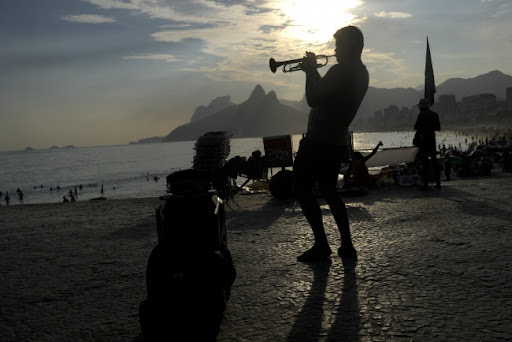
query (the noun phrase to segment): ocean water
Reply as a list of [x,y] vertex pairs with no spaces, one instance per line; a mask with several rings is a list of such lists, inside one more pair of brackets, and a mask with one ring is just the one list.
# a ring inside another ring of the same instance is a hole
[[[69,191],[78,192],[77,200],[81,201],[103,196],[110,199],[138,198],[164,195],[166,188],[165,176],[176,171],[191,168],[193,161],[195,141],[94,147],[5,152],[0,152],[0,190],[3,194],[0,199],[2,205],[6,204],[4,200],[7,191],[10,196],[10,205],[25,204],[62,202],[64,196],[69,197]],[[381,148],[387,148],[411,146],[414,132],[376,132],[374,133],[353,133],[354,146],[355,150],[371,150],[380,140],[385,145]],[[231,139],[228,159],[237,155],[248,157],[256,150],[264,151],[263,138]],[[442,132],[437,134],[437,142],[446,146],[453,145],[463,150],[467,149],[472,137],[457,135],[453,132]],[[301,136],[296,134],[292,139],[293,151],[297,150]],[[23,201],[19,200],[16,192],[18,188],[24,193]],[[239,178],[236,183],[241,184],[244,180]],[[101,193],[102,186],[105,192]]]

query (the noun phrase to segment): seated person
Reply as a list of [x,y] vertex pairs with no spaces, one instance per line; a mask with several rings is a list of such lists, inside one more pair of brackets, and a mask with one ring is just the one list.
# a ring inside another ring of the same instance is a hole
[[346,187],[368,187],[371,183],[371,179],[366,165],[366,161],[376,154],[379,147],[383,145],[380,141],[368,156],[364,156],[359,152],[354,152],[353,155],[352,161],[350,165],[344,178],[344,182]]

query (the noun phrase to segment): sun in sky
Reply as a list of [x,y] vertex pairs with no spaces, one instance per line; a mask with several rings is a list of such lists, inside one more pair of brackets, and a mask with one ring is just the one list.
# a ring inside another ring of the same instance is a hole
[[313,1],[309,0],[288,0],[282,4],[281,10],[282,10],[289,23],[288,29],[283,33],[290,38],[301,40],[313,46],[324,44],[332,39],[333,35],[338,29],[351,24],[357,18],[348,11],[362,4],[360,0],[317,0]]

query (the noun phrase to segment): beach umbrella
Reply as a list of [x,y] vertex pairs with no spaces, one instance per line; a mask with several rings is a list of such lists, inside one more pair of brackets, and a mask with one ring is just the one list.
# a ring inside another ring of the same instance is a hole
[[433,68],[432,64],[430,51],[428,37],[427,38],[426,58],[425,73],[424,94],[424,98],[429,100],[430,105],[434,104],[434,95],[436,92],[435,82]]

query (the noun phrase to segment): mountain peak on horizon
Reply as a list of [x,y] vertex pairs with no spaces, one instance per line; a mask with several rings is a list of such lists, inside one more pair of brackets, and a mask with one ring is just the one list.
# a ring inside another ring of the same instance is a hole
[[493,74],[506,75],[506,74],[501,71],[496,69],[497,70],[493,70],[487,73],[481,75],[481,76],[489,74]]
[[[484,78],[489,77],[496,77],[496,76],[509,78],[512,77],[512,76],[506,74],[499,70],[492,70],[492,71],[482,74],[472,77],[463,78],[461,77],[453,77],[446,80],[445,83],[446,81],[455,80],[471,80]],[[442,84],[445,82],[441,83]]]
[[275,102],[279,103],[279,101],[276,92],[273,90],[272,90],[265,96],[265,100],[269,102]]
[[487,73],[474,77],[475,78],[487,78],[485,77],[494,78],[498,77],[503,78],[512,78],[512,76],[506,74],[498,70],[494,70]]
[[199,120],[209,116],[217,112],[235,104],[231,102],[231,96],[226,96],[218,97],[211,101],[208,106],[199,105],[201,106],[197,107],[191,118],[191,122]]
[[203,119],[194,121],[177,127],[172,131],[162,140],[163,142],[195,139],[204,132],[211,131],[227,131],[232,132],[233,136],[238,138],[249,137],[257,137],[274,136],[286,134],[302,134],[307,126],[308,115],[288,106],[281,104],[275,91],[271,91],[266,95],[262,86],[258,84],[252,92],[248,100],[238,105],[234,105],[224,109]]
[[260,100],[264,99],[266,94],[263,88],[260,84],[257,84],[253,91],[252,91],[248,100],[251,101]]
[[498,70],[494,70],[487,73],[468,78],[451,78],[440,84],[437,88],[438,95],[445,94],[454,94],[459,98],[486,93],[490,93],[494,94],[499,98],[506,98],[506,88],[512,87],[512,76],[506,74]]

